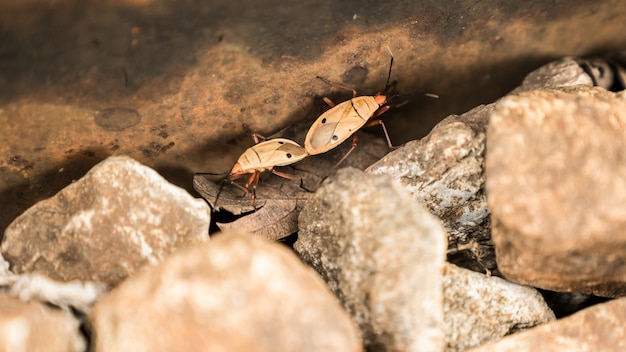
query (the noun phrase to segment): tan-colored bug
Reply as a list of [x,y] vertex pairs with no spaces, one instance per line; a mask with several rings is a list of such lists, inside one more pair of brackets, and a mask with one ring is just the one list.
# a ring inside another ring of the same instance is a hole
[[[269,171],[278,176],[289,179],[295,180],[300,179],[302,188],[302,179],[273,169],[277,166],[286,166],[300,161],[308,156],[306,150],[294,141],[283,138],[270,139],[259,143],[259,135],[252,134],[256,144],[248,149],[240,156],[228,175],[227,180],[232,184],[251,194],[252,199],[256,199],[256,188],[259,181],[260,175],[263,171]],[[244,187],[233,181],[247,174],[251,174]],[[249,189],[252,185],[252,190]]]
[[372,96],[357,96],[356,90],[340,84],[329,81],[321,77],[316,77],[328,84],[353,91],[353,98],[339,104],[335,104],[326,97],[322,98],[331,108],[318,117],[306,134],[304,146],[308,155],[317,155],[333,149],[351,136],[353,136],[352,146],[331,171],[341,164],[356,147],[359,142],[355,132],[364,127],[378,125],[382,126],[389,148],[395,148],[391,142],[386,128],[382,120],[376,118],[391,108],[388,104],[388,98],[386,94],[390,87],[389,82],[393,60],[392,56],[390,64],[387,82],[384,90]]

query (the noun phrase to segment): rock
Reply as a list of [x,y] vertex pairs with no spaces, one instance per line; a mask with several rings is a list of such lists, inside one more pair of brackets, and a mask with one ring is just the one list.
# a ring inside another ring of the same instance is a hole
[[356,327],[320,278],[309,268],[303,265],[293,253],[281,245],[244,234],[218,234],[214,240],[176,253],[155,267],[150,267],[125,281],[95,305],[90,318],[95,336],[93,341],[94,351],[189,351],[200,350],[225,351],[363,351]]
[[496,268],[493,256],[493,247],[490,241],[490,230],[489,211],[484,190],[484,162],[486,127],[494,105],[478,107],[460,116],[451,115],[437,125],[428,136],[418,141],[412,141],[392,152],[365,170],[369,173],[388,175],[397,180],[412,197],[427,208],[430,212],[441,219],[448,233],[449,247],[456,248],[472,243],[478,244],[464,253],[455,253],[456,257],[451,260],[460,265],[479,271],[490,271]]
[[317,270],[359,325],[367,350],[402,351],[439,351],[443,348],[441,272],[445,257],[446,235],[441,223],[407,195],[405,191],[387,176],[369,175],[352,168],[345,168],[327,180],[303,209],[299,218],[300,229],[298,239],[294,247],[304,261]]
[[491,277],[458,267],[452,264],[447,264],[444,270],[443,292],[444,300],[444,321],[446,336],[446,346],[445,351],[450,352],[462,351],[489,341],[496,340],[508,334],[554,320],[555,316],[548,306],[539,292],[533,288],[514,284],[497,277]]
[[620,264],[626,262],[626,226],[626,156],[626,95],[612,93],[600,88],[577,87],[560,90],[549,90],[528,92],[502,99],[492,115],[488,130],[486,174],[489,207],[492,211],[492,234],[496,247],[498,268],[507,278],[513,281],[555,291],[570,291],[612,297],[626,295],[626,268]]
[[6,293],[23,301],[37,300],[37,301],[62,308],[69,311],[71,309],[83,315],[86,315],[95,301],[106,291],[105,285],[101,283],[80,281],[64,282],[60,282],[52,280],[45,276],[37,273],[16,275],[9,270],[9,265],[0,254],[0,286]]
[[66,352],[73,351],[86,351],[86,342],[79,329],[79,321],[66,311],[52,308],[37,302],[23,302],[4,293],[0,293],[0,350],[16,352],[37,351],[47,351],[51,352],[60,351]]
[[534,71],[527,75],[521,85],[511,92],[516,94],[526,91],[549,88],[559,88],[570,87],[581,85],[589,87],[594,86],[602,87],[607,90],[618,91],[623,90],[626,86],[626,56],[622,53],[617,53],[604,57],[583,58],[577,57],[565,57],[547,64]]
[[537,351],[538,347],[544,352],[570,351],[574,352],[583,351],[587,352],[598,351],[626,351],[626,322],[624,318],[626,314],[626,299],[622,298],[588,308],[565,318],[508,336],[500,340],[469,350],[473,352],[523,352]]
[[55,280],[66,281],[79,280],[103,282],[110,286],[115,285],[146,264],[156,264],[171,252],[191,244],[208,240],[210,210],[204,201],[193,198],[183,190],[168,183],[154,171],[127,157],[111,157],[96,166],[82,178],[64,189],[52,198],[38,203],[15,220],[7,229],[1,246],[2,254],[11,265],[13,273],[40,273]]
[[511,94],[517,94],[526,91],[530,91],[538,89],[552,88],[569,87],[578,85],[593,86],[594,82],[591,76],[585,71],[581,65],[581,59],[570,57],[566,57],[546,64],[527,75],[521,85],[511,92]]
[[103,284],[99,283],[79,281],[65,282],[57,282],[39,274],[24,274],[20,275],[16,275],[10,285],[8,292],[12,296],[20,298],[24,302],[32,299],[66,309],[73,309],[84,315],[88,313],[95,301],[106,292],[106,288]]

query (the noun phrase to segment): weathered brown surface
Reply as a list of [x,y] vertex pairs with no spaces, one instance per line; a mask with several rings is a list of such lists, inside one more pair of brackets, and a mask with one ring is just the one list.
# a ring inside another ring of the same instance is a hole
[[225,233],[216,236],[212,241],[175,254],[156,267],[152,267],[127,280],[95,305],[91,318],[94,334],[93,351],[206,351],[363,351],[357,328],[327,287],[314,271],[302,264],[294,253],[281,245],[239,233]]
[[527,92],[501,100],[491,117],[487,135],[486,182],[488,201],[492,214],[492,237],[495,244],[499,271],[510,280],[550,290],[587,293],[612,297],[626,295],[626,255],[624,251],[626,244],[626,157],[626,95],[612,93],[600,88],[581,87]]
[[63,281],[80,280],[97,281],[113,286],[146,264],[156,264],[169,254],[183,247],[208,240],[210,209],[202,200],[191,197],[186,191],[168,183],[154,171],[127,157],[111,157],[94,167],[87,175],[64,189],[52,198],[39,202],[16,219],[7,229],[1,245],[2,255],[9,262],[14,273],[41,273],[53,279]]
[[[353,86],[360,93],[372,93],[383,87],[391,48],[396,60],[392,77],[399,80],[399,90],[406,93],[431,92],[441,95],[439,101],[414,96],[409,105],[388,114],[392,139],[396,144],[425,134],[437,121],[451,113],[463,113],[478,104],[491,101],[516,85],[526,72],[555,57],[621,48],[626,42],[626,15],[619,0],[592,2],[579,0],[550,4],[541,1],[461,3],[457,1],[327,2],[288,4],[273,0],[257,2],[221,1],[201,2],[158,0],[72,1],[32,1],[24,2],[13,1],[0,3],[0,141],[0,200],[7,204],[0,220],[0,228],[6,227],[16,216],[38,200],[48,197],[85,173],[92,166],[111,154],[126,154],[157,170],[179,185],[191,189],[191,173],[200,171],[221,172],[228,170],[238,155],[250,145],[249,131],[268,134],[296,120],[318,116],[318,102],[312,104],[314,96],[330,94],[331,89],[314,77],[318,75]],[[336,102],[350,97],[348,92],[334,93]]]

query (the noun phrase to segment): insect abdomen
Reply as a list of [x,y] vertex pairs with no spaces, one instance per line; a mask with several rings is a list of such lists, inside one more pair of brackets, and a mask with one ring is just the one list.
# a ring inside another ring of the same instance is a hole
[[360,96],[339,104],[324,113],[314,122],[305,139],[305,148],[310,155],[320,154],[332,149],[344,141],[348,138],[366,123],[379,107],[373,96]]

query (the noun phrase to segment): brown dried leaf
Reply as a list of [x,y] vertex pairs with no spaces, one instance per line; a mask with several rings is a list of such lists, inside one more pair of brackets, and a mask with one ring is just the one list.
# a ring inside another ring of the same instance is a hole
[[214,183],[202,176],[198,175],[194,177],[194,187],[209,203],[214,210],[224,210],[235,215],[244,215],[230,223],[216,222],[217,226],[223,231],[230,229],[235,229],[245,231],[253,235],[273,240],[277,240],[295,233],[298,227],[297,222],[298,215],[305,202],[312,194],[301,189],[297,182],[281,179],[276,176],[268,174],[267,180],[263,180],[262,187],[257,187],[257,198],[254,202],[248,194],[244,195],[240,189],[227,183],[222,186]]

